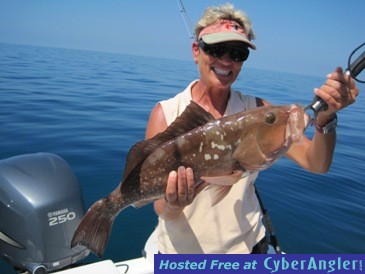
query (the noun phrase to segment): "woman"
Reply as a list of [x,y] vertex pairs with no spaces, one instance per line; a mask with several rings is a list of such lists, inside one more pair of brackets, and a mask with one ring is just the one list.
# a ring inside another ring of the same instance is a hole
[[[261,221],[260,207],[255,194],[253,185],[258,173],[254,173],[235,184],[227,196],[212,208],[209,191],[202,191],[204,186],[194,187],[193,169],[180,166],[177,171],[172,171],[168,177],[165,199],[157,200],[154,205],[155,210],[159,217],[157,232],[159,244],[158,248],[161,253],[266,253],[265,229]],[[216,118],[264,105],[270,105],[266,100],[245,95],[231,89],[232,85],[241,71],[242,66],[249,54],[249,48],[255,50],[255,46],[252,42],[254,35],[250,20],[242,11],[236,10],[229,3],[220,7],[211,7],[206,10],[195,29],[196,40],[192,45],[193,58],[198,67],[200,78],[194,81],[182,92],[170,99],[158,103],[152,110],[146,131],[146,139],[150,138],[163,131],[180,115],[192,99]],[[299,145],[291,147],[285,155],[310,172],[323,173],[328,171],[331,163],[336,141],[336,112],[355,102],[358,91],[353,80],[340,69],[336,68],[334,72],[328,75],[326,81],[319,89],[315,89],[315,94],[322,98],[328,105],[328,110],[320,112],[315,122],[317,130],[312,141],[307,138]]]

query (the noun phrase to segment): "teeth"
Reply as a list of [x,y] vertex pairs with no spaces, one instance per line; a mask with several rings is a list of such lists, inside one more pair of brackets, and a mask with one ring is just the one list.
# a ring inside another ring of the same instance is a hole
[[225,70],[217,68],[213,68],[213,69],[215,72],[216,73],[221,75],[228,76],[230,73],[230,71]]

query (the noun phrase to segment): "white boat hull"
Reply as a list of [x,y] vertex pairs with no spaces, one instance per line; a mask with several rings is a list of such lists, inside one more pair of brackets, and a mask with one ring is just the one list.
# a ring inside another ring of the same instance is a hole
[[79,266],[65,270],[57,272],[57,274],[100,274],[100,273],[107,274],[118,274],[122,273],[135,274],[145,274],[154,273],[154,254],[158,254],[157,243],[157,237],[154,231],[150,236],[146,243],[144,248],[142,257],[129,260],[123,261],[116,263],[110,260],[105,260],[98,262],[82,266]]

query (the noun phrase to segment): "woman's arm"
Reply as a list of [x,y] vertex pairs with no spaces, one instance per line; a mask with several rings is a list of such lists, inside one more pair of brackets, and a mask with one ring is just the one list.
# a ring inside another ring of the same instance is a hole
[[[329,123],[335,119],[336,112],[354,103],[359,92],[353,79],[349,75],[345,74],[341,68],[336,68],[335,71],[328,75],[326,81],[319,89],[315,89],[315,94],[321,98],[327,103],[328,107],[327,111],[321,111],[315,121],[318,127],[322,127]],[[324,134],[316,130],[315,134],[312,141],[305,137],[302,143],[297,145],[293,145],[287,153],[287,156],[296,162],[302,167],[314,173],[323,173],[329,170],[332,160],[336,143],[336,132],[334,129],[332,132]]]

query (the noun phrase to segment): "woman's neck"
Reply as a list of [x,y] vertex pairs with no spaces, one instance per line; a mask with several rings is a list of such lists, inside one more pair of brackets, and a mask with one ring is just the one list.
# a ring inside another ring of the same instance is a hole
[[192,100],[197,103],[210,113],[216,118],[220,118],[224,115],[227,105],[230,93],[230,89],[226,90],[209,88],[205,85],[200,80],[194,84],[191,90],[192,94]]

